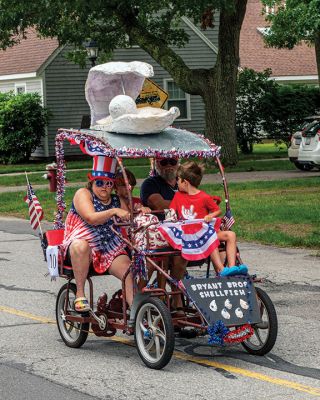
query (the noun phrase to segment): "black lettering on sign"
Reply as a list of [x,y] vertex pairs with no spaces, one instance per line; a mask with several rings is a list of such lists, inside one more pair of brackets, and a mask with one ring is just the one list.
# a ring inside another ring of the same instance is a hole
[[56,269],[57,265],[57,259],[56,255],[51,253],[50,256],[50,268],[54,270]]

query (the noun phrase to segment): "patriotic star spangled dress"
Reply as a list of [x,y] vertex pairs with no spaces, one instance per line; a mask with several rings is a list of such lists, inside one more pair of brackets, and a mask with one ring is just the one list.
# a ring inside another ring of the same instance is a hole
[[[92,251],[93,268],[98,273],[104,273],[109,268],[116,257],[122,254],[127,254],[125,250],[125,245],[123,241],[111,231],[112,219],[110,219],[101,225],[90,225],[79,215],[73,203],[65,221],[65,229],[63,246],[65,254],[72,241],[76,239],[82,239],[87,241]],[[115,208],[120,208],[121,204],[117,195],[112,194],[110,203],[106,205],[101,202],[94,193],[90,191],[95,211],[99,212]]]
[[213,202],[212,197],[208,195],[204,192],[200,191],[197,195],[189,195],[185,193],[177,192],[169,207],[175,210],[180,221],[174,222],[164,222],[159,226],[159,230],[164,237],[173,248],[181,251],[181,255],[184,259],[193,261],[207,258],[219,245],[220,243],[217,237],[217,232],[220,228],[221,218],[215,218],[209,224],[203,221],[204,216],[219,209],[219,207]]

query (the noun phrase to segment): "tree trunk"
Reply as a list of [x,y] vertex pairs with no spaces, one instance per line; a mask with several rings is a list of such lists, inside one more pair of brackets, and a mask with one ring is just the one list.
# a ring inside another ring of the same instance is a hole
[[237,163],[238,156],[237,151],[235,128],[235,122],[232,108],[232,100],[226,96],[226,93],[221,93],[216,84],[216,79],[208,85],[203,94],[203,98],[205,109],[205,117],[206,127],[205,136],[207,137],[217,145],[222,147],[221,151],[222,155],[223,161],[229,165],[233,165]]
[[207,137],[217,145],[222,147],[221,152],[224,163],[228,165],[235,165],[238,160],[237,145],[235,125],[235,99],[234,95],[230,95],[228,89],[235,84],[230,80],[227,85],[223,85],[219,80],[223,77],[218,78],[212,78],[203,93],[203,99],[205,107],[205,115],[206,127],[205,136]]
[[125,16],[119,13],[118,17],[120,22],[124,27],[129,37],[144,50],[157,62],[168,71],[179,87],[187,93],[201,96],[204,102],[206,127],[205,134],[211,141],[222,147],[222,157],[227,165],[235,165],[238,159],[235,126],[236,86],[239,61],[239,44],[240,32],[246,9],[247,0],[233,0],[227,7],[220,12],[219,31],[219,51],[216,64],[212,69],[189,69],[182,58],[170,48],[150,34],[137,20],[131,13]]
[[245,154],[252,154],[253,150],[253,144],[250,142],[244,139],[242,141],[238,141],[239,147],[242,153]]
[[219,37],[219,51],[217,61],[207,84],[206,88],[203,89],[203,99],[205,104],[206,116],[206,136],[214,141],[218,145],[222,146],[222,157],[225,163],[229,165],[235,165],[238,160],[236,129],[236,88],[239,60],[239,46],[240,32],[246,9],[247,0],[239,0],[235,2],[235,7],[232,11],[228,10],[222,10],[220,14]]
[[315,45],[315,50],[317,66],[318,75],[318,79],[319,89],[320,87],[320,31],[317,31],[315,35],[315,41],[314,39]]

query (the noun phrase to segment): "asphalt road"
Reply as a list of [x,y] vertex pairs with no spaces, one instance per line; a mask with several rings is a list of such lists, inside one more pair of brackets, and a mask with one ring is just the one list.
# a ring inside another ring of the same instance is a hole
[[[320,317],[319,312],[320,290],[320,258],[314,250],[290,249],[241,243],[240,248],[243,260],[249,265],[250,271],[265,278],[261,285],[268,293],[276,306],[279,322],[279,333],[275,348],[265,357],[255,357],[246,353],[242,347],[219,348],[208,346],[206,337],[190,340],[177,338],[174,356],[165,369],[158,371],[147,369],[140,359],[134,346],[133,338],[118,334],[115,338],[105,339],[90,335],[82,348],[72,349],[65,346],[60,337],[54,321],[56,295],[63,281],[52,282],[45,276],[46,266],[43,261],[39,242],[27,221],[0,218],[0,399],[59,399],[64,397],[70,399],[157,399],[162,398],[187,399],[310,399],[320,397],[320,352],[319,337]],[[99,277],[94,280],[96,297],[105,290],[110,294],[118,284],[112,277]]]

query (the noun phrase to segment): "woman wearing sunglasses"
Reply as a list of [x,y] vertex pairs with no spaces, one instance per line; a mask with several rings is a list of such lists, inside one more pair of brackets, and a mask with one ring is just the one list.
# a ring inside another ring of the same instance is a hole
[[[91,261],[94,270],[98,273],[102,274],[106,272],[121,279],[130,265],[130,260],[125,250],[125,244],[119,237],[112,232],[111,227],[115,216],[123,220],[128,220],[130,215],[127,206],[116,194],[112,194],[114,183],[116,164],[116,159],[102,156],[94,156],[93,171],[88,175],[89,181],[86,188],[79,189],[75,194],[71,208],[66,218],[65,227],[64,246],[66,257],[65,263],[69,261],[73,268],[77,289],[74,307],[77,312],[87,312],[91,309],[85,295],[84,288]],[[126,279],[126,297],[127,301],[130,307],[133,299],[133,282],[131,272]]]

